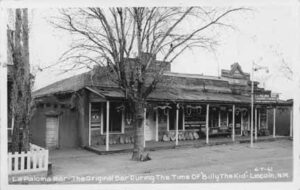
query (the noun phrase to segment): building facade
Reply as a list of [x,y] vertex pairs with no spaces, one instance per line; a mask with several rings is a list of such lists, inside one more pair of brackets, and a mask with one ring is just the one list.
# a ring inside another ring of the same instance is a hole
[[[147,100],[147,107],[145,111],[144,136],[145,141],[177,141],[205,139],[208,144],[210,139],[219,136],[231,137],[234,141],[236,135],[246,136],[250,134],[251,114],[251,87],[250,74],[243,72],[239,64],[235,62],[229,70],[222,70],[220,77],[192,74],[187,74],[170,72],[170,67],[164,74],[164,79],[150,95]],[[119,88],[104,77],[96,77],[91,71],[55,83],[34,92],[37,107],[31,123],[31,141],[35,144],[49,148],[82,147],[134,143],[134,129],[132,125],[132,116],[127,112],[126,103],[126,96]],[[280,100],[269,91],[258,87],[258,82],[254,82],[255,105],[254,118],[254,130],[255,136],[268,135],[285,135],[291,133],[291,119],[278,126],[279,112],[287,113],[290,118],[293,102]],[[162,65],[158,60],[156,66]]]

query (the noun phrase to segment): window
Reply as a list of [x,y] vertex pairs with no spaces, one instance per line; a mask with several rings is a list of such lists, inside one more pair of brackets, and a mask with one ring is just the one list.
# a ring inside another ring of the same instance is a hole
[[210,128],[214,128],[218,127],[218,119],[219,119],[218,117],[219,111],[216,107],[212,107],[209,111],[209,126]]
[[[112,133],[121,133],[122,131],[122,112],[123,112],[121,108],[122,104],[118,102],[110,102],[109,113],[109,132]],[[106,103],[103,103],[103,127],[103,133],[106,133]]]
[[[106,133],[106,121],[107,117],[106,112],[106,102],[100,102],[102,103],[97,102],[99,103],[91,103],[90,114],[90,122],[91,130],[100,130],[104,133]],[[121,108],[122,104],[117,102],[110,102],[109,115],[109,132],[112,133],[121,133],[122,131],[122,115],[123,110]]]
[[166,123],[167,121],[167,115],[168,109],[162,110],[163,109],[158,109],[158,117],[159,123]]
[[227,116],[228,112],[225,110],[226,111],[222,110],[221,111],[221,127],[227,127]]
[[102,107],[102,103],[91,103],[90,121],[91,129],[100,129],[103,124],[103,122],[101,122],[103,119],[103,117],[101,113],[101,109],[103,109]]
[[[170,120],[169,126],[169,130],[176,130],[176,106],[172,106],[172,109],[169,110],[169,120],[170,118],[169,122]],[[183,113],[182,109],[179,109],[179,112],[178,117],[179,115],[178,122],[178,130],[182,130],[183,128]]]

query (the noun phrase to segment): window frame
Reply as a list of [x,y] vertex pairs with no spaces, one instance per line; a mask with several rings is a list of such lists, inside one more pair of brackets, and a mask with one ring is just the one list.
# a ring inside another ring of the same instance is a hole
[[[102,135],[106,135],[106,110],[107,102],[89,102],[89,125],[90,137],[91,135],[91,131],[93,131],[100,130],[100,134]],[[91,115],[92,117],[93,104],[99,104],[99,108],[100,107],[98,110],[100,117],[100,123],[96,124],[94,124],[93,125]],[[126,111],[122,110],[121,117],[121,127],[120,131],[109,131],[109,134],[124,134],[125,132],[125,115],[124,117],[125,112]],[[110,105],[109,110],[110,108],[110,113],[112,108],[111,105]],[[109,116],[110,121],[111,121],[111,114]],[[111,122],[110,123],[110,127],[109,127],[111,130]],[[117,103],[118,102],[113,102],[113,103]],[[108,102],[111,104],[112,102]],[[97,127],[94,126],[99,126]]]

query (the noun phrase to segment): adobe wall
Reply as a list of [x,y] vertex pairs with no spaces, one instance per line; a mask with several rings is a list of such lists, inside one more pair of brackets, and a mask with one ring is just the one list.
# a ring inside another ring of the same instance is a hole
[[84,89],[79,92],[79,97],[81,97],[77,99],[77,105],[76,105],[78,112],[77,111],[78,125],[78,130],[79,136],[78,134],[79,140],[79,146],[84,147],[89,145],[89,93],[88,91]]
[[45,147],[46,145],[46,120],[47,116],[58,116],[59,122],[59,138],[58,140],[59,148],[63,148],[78,147],[78,127],[77,123],[78,123],[77,111],[68,107],[62,105],[56,104],[40,104],[36,109],[32,118],[30,125],[30,139],[32,143],[40,146]]

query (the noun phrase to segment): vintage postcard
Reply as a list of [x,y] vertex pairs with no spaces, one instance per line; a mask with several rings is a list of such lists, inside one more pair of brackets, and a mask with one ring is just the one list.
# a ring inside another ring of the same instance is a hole
[[273,2],[267,0],[248,3],[240,1],[224,2],[185,2],[181,1],[151,2],[74,2],[52,3],[1,1],[1,174],[1,185],[4,189],[50,187],[63,184],[63,188],[77,188],[81,183],[93,188],[166,188],[206,188],[281,188],[300,189],[298,182],[299,174],[299,132],[297,128],[299,117],[299,105],[298,101],[300,85],[299,74],[299,1]]

